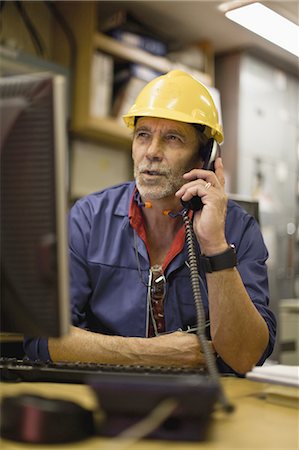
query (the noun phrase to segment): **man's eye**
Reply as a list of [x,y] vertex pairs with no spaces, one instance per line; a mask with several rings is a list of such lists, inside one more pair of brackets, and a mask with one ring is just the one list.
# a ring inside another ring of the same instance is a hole
[[175,135],[168,135],[167,138],[168,141],[174,141],[172,142],[179,141],[177,142],[181,141],[179,137]]
[[140,131],[136,133],[136,137],[141,138],[147,138],[149,135],[150,134],[144,131]]

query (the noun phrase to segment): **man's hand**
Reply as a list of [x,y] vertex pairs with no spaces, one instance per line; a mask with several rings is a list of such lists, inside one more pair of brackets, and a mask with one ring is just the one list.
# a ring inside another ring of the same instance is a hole
[[225,222],[227,206],[227,196],[224,189],[225,182],[223,165],[220,156],[215,160],[215,172],[201,169],[193,169],[189,172],[184,174],[184,178],[187,182],[177,191],[176,196],[188,201],[194,196],[200,196],[204,206],[201,210],[196,212],[194,216],[193,226],[197,239],[200,244],[202,253],[209,255],[220,253],[226,249],[228,245],[225,239]]
[[[200,367],[205,366],[205,357],[201,349],[198,338],[195,334],[178,331],[171,333],[162,335],[146,340],[149,344],[151,348],[149,351],[150,364],[156,365],[160,360],[161,365],[168,366],[191,367]],[[211,350],[214,351],[211,343]]]

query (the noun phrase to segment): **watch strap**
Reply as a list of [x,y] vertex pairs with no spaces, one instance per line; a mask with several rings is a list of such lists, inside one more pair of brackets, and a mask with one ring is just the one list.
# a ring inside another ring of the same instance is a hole
[[200,266],[204,272],[211,273],[213,272],[235,267],[237,264],[237,257],[234,245],[230,245],[227,250],[221,253],[211,256],[200,255],[199,260]]

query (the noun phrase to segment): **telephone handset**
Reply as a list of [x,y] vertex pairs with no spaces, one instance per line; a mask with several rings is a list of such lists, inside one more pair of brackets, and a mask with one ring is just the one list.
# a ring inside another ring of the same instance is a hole
[[[220,156],[220,148],[216,140],[212,139],[210,139],[206,147],[207,149],[207,154],[205,158],[204,164],[202,168],[206,170],[210,170],[214,171],[214,163],[217,157]],[[194,196],[188,201],[181,200],[183,207],[196,211],[202,209],[203,205],[201,198],[197,196]]]

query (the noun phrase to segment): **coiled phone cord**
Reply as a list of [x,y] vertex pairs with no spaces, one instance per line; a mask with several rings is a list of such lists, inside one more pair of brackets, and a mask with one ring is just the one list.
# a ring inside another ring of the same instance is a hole
[[219,399],[226,413],[234,411],[234,406],[229,402],[224,392],[221,384],[218,370],[216,364],[214,355],[211,350],[205,334],[205,318],[200,289],[198,269],[197,261],[194,242],[194,232],[192,222],[188,216],[188,211],[186,208],[182,214],[186,232],[186,239],[188,254],[188,261],[190,269],[190,274],[193,293],[197,317],[197,335],[202,349],[204,353],[209,374],[213,381],[215,381],[219,387],[220,395]]

